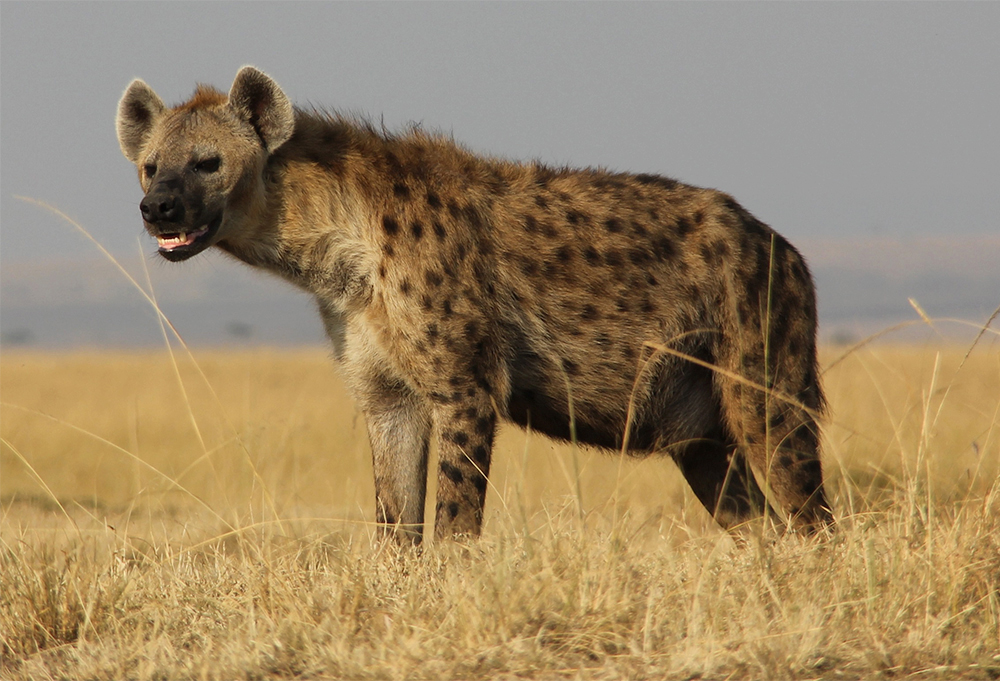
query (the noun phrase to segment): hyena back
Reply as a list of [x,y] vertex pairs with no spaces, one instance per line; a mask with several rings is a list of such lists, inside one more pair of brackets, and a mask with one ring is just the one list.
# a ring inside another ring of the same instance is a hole
[[823,407],[816,357],[816,310],[813,285],[804,260],[790,244],[725,194],[653,175],[552,168],[476,156],[446,138],[413,130],[395,137],[362,121],[295,108],[273,80],[250,66],[243,68],[227,94],[202,85],[188,102],[169,109],[143,81],[133,81],[119,104],[117,127],[122,151],[139,169],[144,224],[167,260],[182,261],[213,245],[248,264],[276,273],[314,295],[349,384],[365,415],[374,458],[377,519],[388,533],[421,541],[430,437],[437,438],[439,457],[436,535],[479,534],[497,420],[507,419],[551,436],[638,455],[665,451],[675,460],[700,501],[723,527],[734,530],[768,510],[761,481],[791,527],[811,532],[832,520],[822,485],[817,418]]

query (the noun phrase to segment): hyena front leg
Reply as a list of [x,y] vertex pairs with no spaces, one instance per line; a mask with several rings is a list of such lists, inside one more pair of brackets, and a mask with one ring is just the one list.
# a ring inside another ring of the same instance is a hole
[[377,373],[368,377],[355,391],[365,413],[373,458],[376,499],[376,519],[380,526],[380,535],[392,535],[400,541],[420,544],[423,534],[423,522],[427,476],[427,466],[431,421],[429,405],[404,383],[384,374]]
[[437,403],[434,410],[434,420],[437,428],[439,448],[439,465],[435,529],[435,537],[440,539],[459,535],[478,536],[481,529],[494,436],[496,428],[496,413],[488,393],[470,378],[467,382],[459,379],[452,380],[450,393],[435,393],[432,397]]

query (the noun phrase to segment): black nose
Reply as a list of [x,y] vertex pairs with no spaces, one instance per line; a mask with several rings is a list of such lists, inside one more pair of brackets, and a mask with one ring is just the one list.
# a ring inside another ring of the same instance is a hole
[[140,210],[144,220],[149,223],[154,224],[160,222],[178,222],[183,219],[183,205],[176,194],[162,192],[154,192],[146,195],[140,203]]

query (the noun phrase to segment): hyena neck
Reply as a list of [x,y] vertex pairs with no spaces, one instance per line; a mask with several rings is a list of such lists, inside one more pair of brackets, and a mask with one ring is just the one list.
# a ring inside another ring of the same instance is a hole
[[263,190],[265,199],[250,221],[246,233],[254,236],[236,243],[219,244],[223,249],[243,262],[272,272],[334,306],[344,313],[363,308],[371,298],[370,260],[364,230],[378,210],[376,205],[382,179],[369,160],[380,153],[381,137],[374,131],[341,119],[308,114],[297,111],[295,134],[269,160]]

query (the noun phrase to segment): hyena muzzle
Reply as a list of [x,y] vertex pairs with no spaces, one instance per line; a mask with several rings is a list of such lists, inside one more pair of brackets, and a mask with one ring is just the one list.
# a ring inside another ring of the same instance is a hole
[[288,280],[314,295],[353,395],[365,413],[374,459],[377,519],[387,533],[419,543],[422,536],[430,438],[435,436],[439,457],[436,535],[480,533],[495,430],[502,419],[557,437],[637,456],[661,451],[672,456],[704,507],[731,532],[777,508],[788,526],[810,533],[832,522],[818,454],[818,418],[824,407],[816,360],[816,309],[813,283],[803,258],[789,243],[725,194],[657,176],[517,163],[474,155],[449,139],[414,129],[395,136],[355,118],[295,108],[273,80],[250,66],[240,70],[228,94],[200,85],[191,100],[170,109],[139,79],[130,84],[119,105],[116,127],[123,152],[139,169],[144,224],[167,260],[182,261],[212,246]]

